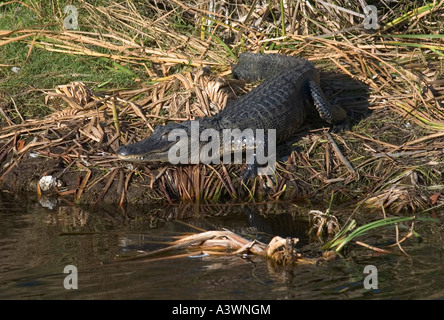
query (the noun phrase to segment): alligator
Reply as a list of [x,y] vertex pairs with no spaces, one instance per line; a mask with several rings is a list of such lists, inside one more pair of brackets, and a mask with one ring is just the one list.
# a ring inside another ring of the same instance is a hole
[[[163,126],[158,125],[150,136],[136,143],[123,146],[116,151],[119,159],[136,162],[168,162],[172,163],[169,152],[172,147],[178,148],[180,144],[177,139],[168,139],[169,134],[175,129],[180,129],[188,137],[192,136],[193,124],[198,124],[198,133],[202,134],[205,129],[213,129],[220,133],[226,129],[239,129],[242,133],[246,129],[275,129],[275,144],[280,144],[292,136],[308,117],[317,112],[321,118],[331,125],[339,124],[346,120],[346,112],[340,107],[331,108],[320,87],[319,74],[312,63],[299,57],[277,54],[242,53],[239,57],[237,65],[231,65],[233,76],[238,79],[248,81],[265,80],[255,88],[221,110],[218,114],[177,123],[169,123]],[[244,152],[251,146],[256,149],[259,144],[248,144],[245,135],[240,135],[235,139],[231,136],[232,148],[222,148],[222,144],[228,141],[220,137],[220,147],[213,156],[213,160],[240,150]],[[247,159],[247,168],[242,174],[243,179],[247,179],[257,174],[256,154],[254,150]],[[191,145],[187,141],[188,153],[185,157],[191,163],[196,163],[194,156],[209,142],[200,140],[197,144]],[[268,136],[266,132],[261,144],[265,147],[269,145],[267,141]]]

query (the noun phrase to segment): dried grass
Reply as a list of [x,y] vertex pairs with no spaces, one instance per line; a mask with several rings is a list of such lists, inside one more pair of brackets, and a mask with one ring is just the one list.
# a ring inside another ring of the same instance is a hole
[[[152,251],[140,253],[134,256],[119,258],[119,262],[131,261],[138,260],[144,263],[154,261],[196,256],[217,255],[239,255],[252,254],[265,257],[270,261],[278,265],[314,265],[334,259],[335,255],[328,251],[318,258],[312,258],[304,257],[293,247],[300,241],[296,238],[290,239],[291,238],[284,239],[278,236],[273,238],[268,245],[256,240],[251,241],[240,236],[228,230],[222,231],[206,231],[199,233],[181,237],[170,245],[163,248]],[[176,254],[171,256],[171,252],[184,249],[190,252],[184,254]],[[170,253],[169,255],[161,257],[157,257],[166,253]]]

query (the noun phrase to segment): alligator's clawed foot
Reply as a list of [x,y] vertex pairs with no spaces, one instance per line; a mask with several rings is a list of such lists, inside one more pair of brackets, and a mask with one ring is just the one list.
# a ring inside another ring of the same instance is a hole
[[276,181],[275,175],[270,175],[268,176],[272,184],[275,185],[277,184],[277,179]]
[[329,131],[333,133],[340,133],[345,131],[349,131],[350,129],[350,125],[348,120],[347,119],[343,121],[338,123],[331,126]]
[[246,183],[249,179],[257,177],[258,171],[257,165],[253,164],[247,164],[247,166],[245,170],[243,170],[240,176],[241,179],[243,183]]

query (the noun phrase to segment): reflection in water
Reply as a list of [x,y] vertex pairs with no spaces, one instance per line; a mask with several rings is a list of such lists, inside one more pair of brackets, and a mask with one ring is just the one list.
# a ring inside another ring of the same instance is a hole
[[[297,237],[301,239],[301,245],[311,242],[306,235],[309,210],[292,204],[232,205],[190,205],[147,208],[144,212],[131,210],[102,210],[90,212],[60,202],[44,207],[36,201],[26,201],[0,192],[0,299],[94,299],[98,298],[125,299],[320,299],[367,298],[371,299],[392,298],[444,298],[442,284],[444,276],[441,270],[444,258],[443,251],[443,229],[441,225],[423,224],[414,229],[425,237],[422,243],[410,238],[403,246],[410,256],[396,255],[376,255],[367,249],[359,248],[347,252],[345,257],[320,266],[279,267],[258,256],[197,256],[172,259],[155,259],[148,261],[118,262],[115,257],[134,254],[138,250],[154,250],[163,247],[176,236],[197,232],[196,228],[210,230],[226,228],[247,238],[251,237],[266,242],[274,235]],[[379,280],[379,290],[365,290],[362,284],[364,277],[363,268],[370,263],[378,268]],[[79,290],[67,290],[63,288],[64,268],[68,264],[77,266],[79,274]],[[380,243],[386,241],[381,234],[369,239]]]

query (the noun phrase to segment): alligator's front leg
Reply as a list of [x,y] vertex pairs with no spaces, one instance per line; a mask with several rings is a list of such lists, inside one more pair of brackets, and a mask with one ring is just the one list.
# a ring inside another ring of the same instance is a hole
[[247,167],[242,172],[240,176],[240,177],[244,183],[248,181],[249,179],[258,177],[257,176],[257,171],[258,167],[256,159],[256,154],[254,151],[250,156],[245,159],[246,164],[247,162]]
[[[246,150],[246,168],[241,174],[242,181],[245,182],[251,178],[255,178],[259,174],[272,175],[276,167],[276,141],[272,141],[268,140],[276,137],[272,133],[271,135],[265,134],[263,138],[260,136],[255,136],[255,142],[254,149]],[[267,155],[265,155],[265,150],[267,150]]]
[[246,168],[247,169],[243,170],[240,176],[241,180],[245,183],[250,179],[256,177],[258,173],[258,167],[257,163],[249,164],[247,162]]
[[256,157],[257,140],[254,137],[249,139],[243,135],[242,140],[242,144],[241,149],[245,151],[245,156],[246,168],[242,171],[241,176],[240,174],[241,179],[245,184],[249,179],[254,178],[258,175],[258,165]]
[[[251,164],[247,163],[246,167],[247,168],[243,170],[240,176],[243,182],[246,183],[249,179],[254,178],[256,178],[258,175],[259,170],[259,166],[257,162],[255,156],[253,160],[254,162]],[[275,182],[275,180],[272,175],[270,178],[273,183]],[[271,168],[266,168],[269,169]]]

